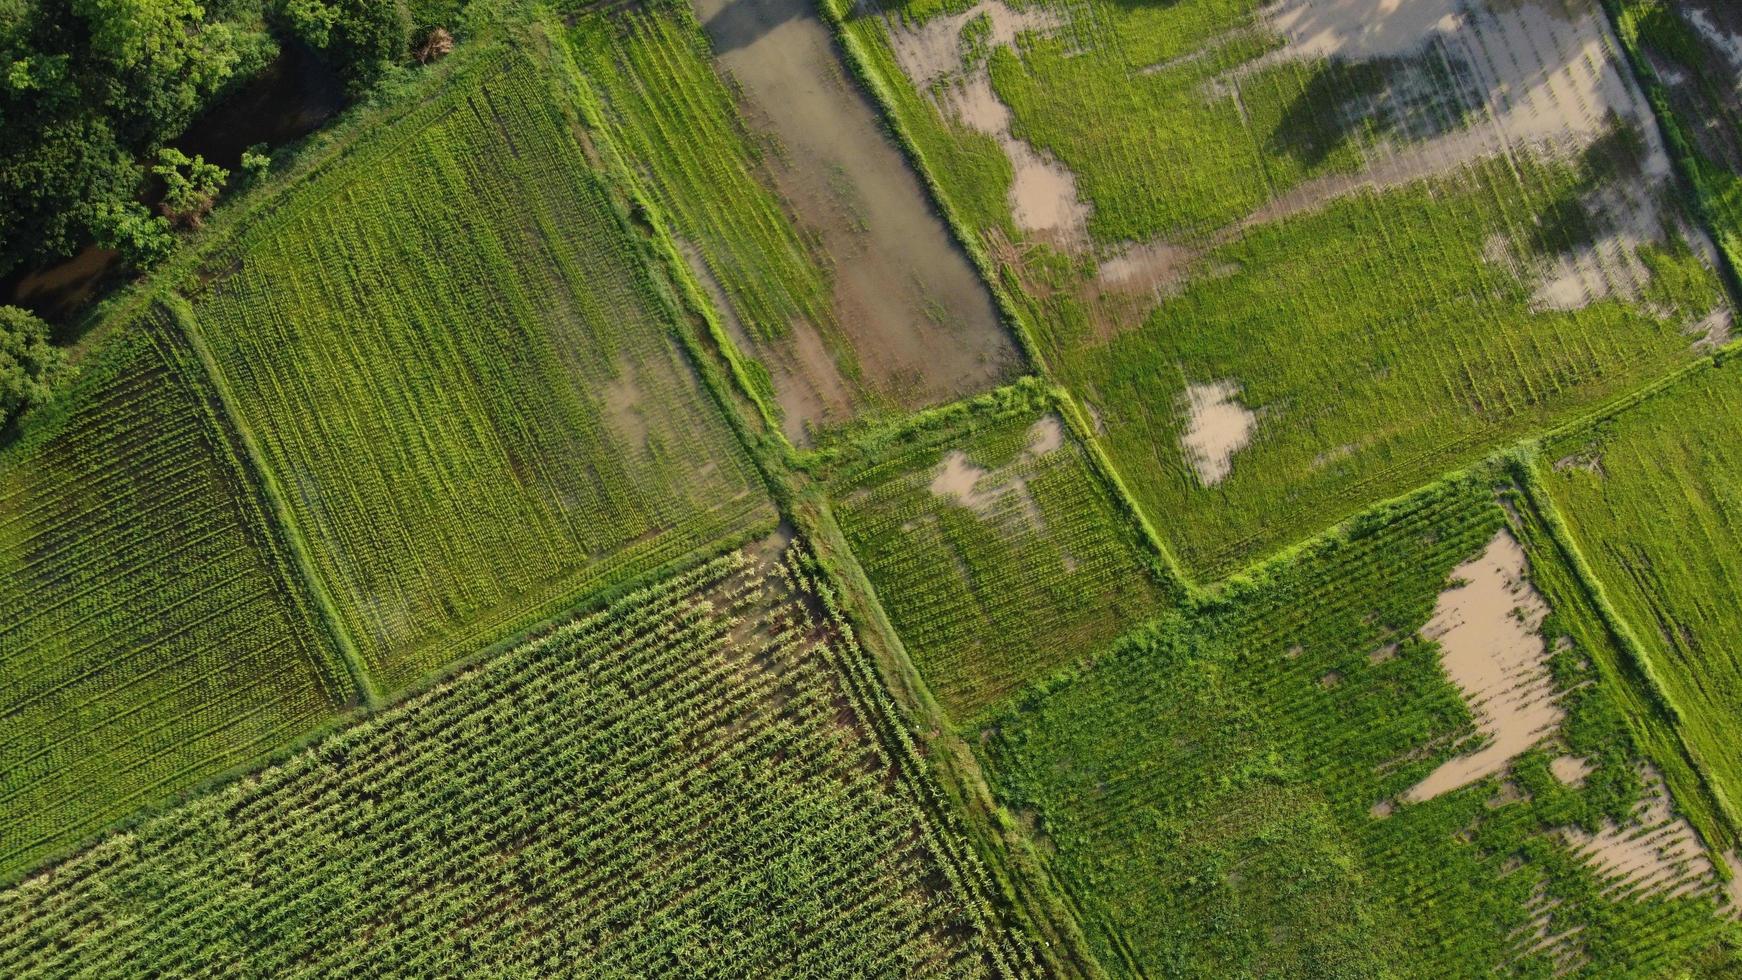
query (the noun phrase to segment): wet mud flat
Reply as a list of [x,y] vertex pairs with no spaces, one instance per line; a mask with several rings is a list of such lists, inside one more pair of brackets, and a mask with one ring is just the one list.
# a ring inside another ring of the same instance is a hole
[[[904,408],[924,407],[993,386],[1020,372],[1020,357],[985,285],[940,218],[901,151],[885,133],[876,108],[847,75],[830,32],[808,0],[693,0],[693,8],[713,47],[719,69],[736,84],[746,122],[775,148],[769,167],[774,186],[831,265],[835,315],[871,399]],[[783,376],[779,365],[771,365],[790,437],[803,433],[803,422],[839,414],[816,390],[840,392],[838,380],[825,377],[838,369],[814,338],[801,338],[784,373],[821,374],[820,384]]]

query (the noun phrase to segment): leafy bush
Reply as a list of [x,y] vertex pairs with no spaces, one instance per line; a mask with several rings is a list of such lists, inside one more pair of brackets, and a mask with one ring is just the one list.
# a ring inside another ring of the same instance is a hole
[[14,306],[0,306],[0,423],[7,421],[23,409],[46,400],[51,394],[55,383],[67,369],[64,353],[50,344],[47,325],[32,313]]

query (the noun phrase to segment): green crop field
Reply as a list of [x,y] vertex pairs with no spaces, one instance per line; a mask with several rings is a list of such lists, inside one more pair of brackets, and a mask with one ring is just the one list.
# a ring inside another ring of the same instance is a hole
[[1742,760],[1733,729],[1742,707],[1742,614],[1734,599],[1742,593],[1742,560],[1735,524],[1742,509],[1742,443],[1733,424],[1742,405],[1742,376],[1733,362],[1696,372],[1643,403],[1545,446],[1537,477],[1597,579],[1677,713],[1688,749],[1709,771],[1732,822],[1742,813]]
[[[639,10],[580,13],[570,30],[570,43],[586,83],[596,87],[611,138],[639,167],[673,223],[672,231],[697,252],[701,271],[725,293],[722,314],[741,327],[734,340],[764,360],[777,359],[782,384],[815,384],[819,379],[807,378],[793,346],[794,321],[817,333],[849,379],[859,374],[849,343],[836,325],[825,265],[784,209],[766,176],[768,148],[746,128],[732,94],[715,70],[707,43],[687,7],[658,2]],[[772,404],[773,388],[760,394]]]
[[0,1],[0,244],[0,978],[301,977],[1735,977],[1742,966],[1742,366],[1734,362],[1742,228],[1742,14],[1723,0],[236,0],[220,4]]
[[924,428],[884,436],[868,448],[843,454],[830,478],[837,520],[920,671],[946,710],[962,722],[1021,686],[1102,646],[1162,606],[1161,572],[1076,441],[1042,399],[1019,393],[964,420],[947,418]]
[[773,515],[754,473],[678,342],[673,316],[603,178],[589,165],[549,72],[524,53],[486,57],[432,98],[288,194],[208,263],[221,271],[195,303],[195,326],[243,423],[256,437],[353,641],[379,682],[390,690],[560,610],[581,595]]
[[1260,16],[1256,3],[1184,0],[1175,4],[1057,3],[1012,9],[992,2],[960,13],[919,3],[877,14],[835,3],[851,50],[976,245],[998,269],[1040,352],[1058,379],[1096,411],[1107,450],[1147,514],[1191,572],[1211,580],[1534,431],[1589,410],[1690,360],[1728,335],[1710,253],[1673,196],[1638,189],[1667,179],[1670,164],[1596,4],[1480,4],[1445,26],[1363,34],[1326,5],[1301,0]]
[[[1195,616],[1168,617],[1118,645],[1094,665],[1015,700],[984,749],[1002,797],[1044,843],[1055,872],[1076,900],[1102,965],[1120,974],[1313,976],[1545,975],[1575,968],[1600,976],[1653,975],[1704,955],[1723,927],[1711,914],[1720,885],[1690,829],[1641,801],[1658,791],[1629,734],[1622,679],[1605,672],[1607,636],[1565,616],[1556,576],[1529,574],[1553,605],[1537,635],[1564,719],[1500,772],[1425,800],[1407,800],[1410,789],[1451,758],[1493,743],[1473,730],[1470,709],[1448,680],[1430,618],[1467,576],[1461,564],[1505,544],[1503,515],[1486,480],[1466,477],[1364,518],[1345,532],[1234,586]],[[1647,865],[1674,838],[1685,847],[1652,878],[1626,877],[1568,844],[1579,833],[1651,843],[1630,854]],[[1562,781],[1554,760],[1567,755],[1585,760],[1577,785]]]
[[796,550],[785,560],[735,552],[647,588],[451,679],[376,718],[333,734],[285,763],[151,820],[0,896],[0,970],[9,975],[332,975],[344,973],[510,975],[958,976],[1031,974],[1034,965],[1021,941],[1003,931],[988,906],[983,873],[936,820],[934,791],[845,629],[824,613]]
[[234,434],[216,410],[195,360],[155,311],[88,358],[70,391],[0,452],[0,876],[10,876],[114,820],[233,767],[255,761],[280,744],[305,733],[354,697],[354,687],[288,564],[283,545],[269,528],[257,487],[242,468]]

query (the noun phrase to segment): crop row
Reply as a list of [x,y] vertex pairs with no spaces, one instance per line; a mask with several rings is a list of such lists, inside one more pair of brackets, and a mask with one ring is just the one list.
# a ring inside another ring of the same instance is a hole
[[200,369],[158,310],[129,325],[83,368],[79,383],[0,455],[0,873],[10,874],[121,815],[159,801],[194,782],[256,758],[304,733],[352,697],[351,683],[293,580],[230,433],[211,403]]
[[197,304],[193,330],[209,349],[232,403],[258,440],[351,637],[384,688],[395,688],[561,608],[581,594],[685,553],[769,511],[746,458],[682,352],[639,245],[608,188],[580,152],[547,68],[521,53],[502,53],[482,62],[437,98],[299,189],[233,244],[234,258]]
[[940,433],[883,454],[871,465],[843,475],[836,484],[836,517],[926,682],[953,717],[964,721],[1018,687],[1094,650],[1152,612],[1161,599],[1157,584],[1141,557],[1141,547],[1075,440],[1065,434],[1057,416],[1018,413],[974,433]]
[[[1653,975],[1704,954],[1724,928],[1715,911],[1718,883],[1708,871],[1680,894],[1646,891],[1571,851],[1565,828],[1632,827],[1647,792],[1644,764],[1606,673],[1553,614],[1542,628],[1565,720],[1548,742],[1525,753],[1503,774],[1420,803],[1397,798],[1444,760],[1478,745],[1468,705],[1441,668],[1439,644],[1420,636],[1455,565],[1482,551],[1506,520],[1486,478],[1470,477],[1440,485],[1240,581],[1196,614],[1162,620],[1097,658],[1097,664],[1021,700],[988,723],[995,733],[984,750],[998,791],[1009,805],[1031,813],[1104,961],[1151,972],[1361,975],[1573,971],[1595,976]],[[1551,775],[1550,759],[1563,753],[1585,759],[1592,771],[1576,786]]]
[[287,976],[465,971],[639,975],[670,971],[707,975],[978,975],[1031,969],[1021,942],[1001,934],[973,859],[941,843],[923,768],[893,728],[887,706],[853,680],[860,657],[845,628],[810,611],[806,571],[795,555],[785,565],[736,552],[648,588],[485,663],[376,717],[330,736],[282,765],[153,819],[0,896],[0,969],[9,975],[104,976],[120,970],[185,974],[257,970]]

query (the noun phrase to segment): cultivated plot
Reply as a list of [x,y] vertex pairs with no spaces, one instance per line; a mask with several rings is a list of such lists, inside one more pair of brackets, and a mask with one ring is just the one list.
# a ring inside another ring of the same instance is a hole
[[969,6],[919,3],[877,11],[837,3],[852,44],[958,213],[1002,270],[1052,371],[1095,411],[1108,452],[1142,505],[1192,571],[1214,578],[1527,433],[1624,392],[1728,339],[1731,317],[1711,268],[1716,253],[1678,205],[1655,121],[1593,0],[1392,3],[1381,0],[1292,0],[1267,6],[1219,0],[1140,5],[1091,0],[1013,8],[991,0]]
[[354,697],[354,686],[292,572],[283,544],[273,536],[256,486],[244,470],[235,437],[214,407],[198,364],[161,314],[125,326],[81,365],[79,380],[0,452],[0,876],[9,876],[106,824],[235,766],[246,764],[305,733]]
[[670,2],[576,14],[569,37],[587,82],[599,94],[610,137],[639,170],[669,218],[694,275],[715,302],[736,344],[761,361],[787,437],[802,446],[821,430],[869,410],[904,410],[935,404],[990,387],[1018,372],[1018,356],[986,289],[935,213],[895,145],[882,133],[872,107],[843,74],[824,24],[804,0],[734,0],[688,5]]
[[1674,809],[1662,775],[1629,734],[1630,682],[1607,671],[1613,653],[1606,633],[1563,616],[1562,576],[1540,576],[1483,479],[1438,485],[1403,505],[1372,514],[1294,559],[1240,580],[1200,615],[1166,619],[1116,646],[1069,680],[1022,698],[993,721],[984,750],[998,792],[1041,844],[1054,872],[1081,908],[1084,927],[1104,966],[1115,973],[1288,976],[1658,974],[1706,953],[1726,926],[1716,913],[1730,902],[1701,837]]
[[642,571],[773,515],[767,497],[723,416],[684,354],[639,242],[601,176],[590,167],[545,68],[521,53],[484,54],[440,93],[290,193],[211,263],[219,274],[196,301],[197,328],[242,419],[255,435],[349,633],[383,687],[394,688],[559,611],[583,593]]
[[917,667],[940,702],[955,719],[964,721],[1019,687],[1092,652],[1163,606],[1157,565],[1079,444],[1045,405],[1024,403],[895,437],[830,478],[837,519]]
[[395,708],[329,737],[285,763],[147,822],[0,896],[0,970],[9,975],[347,975],[363,964],[392,975],[1022,976],[1038,973],[1029,952],[992,914],[984,871],[937,817],[938,793],[851,637],[812,588],[802,556],[766,546],[730,554],[667,579],[482,664]]
[[1738,548],[1737,528],[1742,522],[1742,440],[1734,423],[1742,404],[1742,372],[1730,364],[1696,372],[1640,404],[1544,447],[1537,478],[1611,604],[1626,624],[1663,695],[1673,704],[1691,754],[1706,768],[1732,822],[1742,813],[1742,756],[1733,729],[1742,712],[1742,612],[1735,600],[1742,592],[1742,552]]

